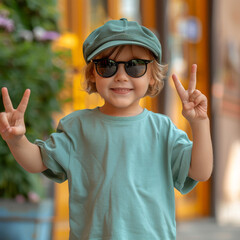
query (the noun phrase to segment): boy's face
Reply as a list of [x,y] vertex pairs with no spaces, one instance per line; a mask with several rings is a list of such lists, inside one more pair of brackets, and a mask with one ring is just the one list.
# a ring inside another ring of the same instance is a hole
[[[94,76],[93,80],[96,84],[97,90],[101,97],[105,100],[105,104],[100,108],[102,112],[109,115],[120,116],[133,116],[138,114],[142,112],[142,109],[139,104],[140,99],[144,97],[148,89],[148,87],[154,83],[151,72],[151,62],[147,66],[147,71],[142,77],[136,78],[129,76],[126,72],[124,68],[124,64],[119,64],[116,74],[108,78],[104,78],[98,75],[94,66]],[[111,54],[108,58],[117,61],[128,61],[134,59],[139,59],[152,60],[153,58],[147,49],[139,46],[134,46],[126,45],[118,52],[118,48],[112,53],[113,48],[108,49],[102,54],[107,55]]]

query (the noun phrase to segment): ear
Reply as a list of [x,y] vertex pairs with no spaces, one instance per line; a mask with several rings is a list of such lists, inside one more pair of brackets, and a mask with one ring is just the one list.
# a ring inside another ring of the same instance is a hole
[[90,79],[89,77],[90,82],[95,83],[96,82],[95,78],[96,80],[96,74],[97,74],[95,69],[94,66],[92,66],[90,74]]
[[94,73],[93,73],[90,78],[90,82],[95,83],[96,81]]
[[149,82],[149,85],[152,86],[155,84],[155,80],[151,75],[151,78]]

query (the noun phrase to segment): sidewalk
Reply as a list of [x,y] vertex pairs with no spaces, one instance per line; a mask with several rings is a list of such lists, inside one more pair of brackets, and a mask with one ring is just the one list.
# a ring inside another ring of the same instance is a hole
[[198,219],[200,220],[196,220],[189,222],[177,222],[177,240],[239,240],[240,238],[240,227],[238,226],[227,225],[222,226],[217,224],[214,220],[215,219]]

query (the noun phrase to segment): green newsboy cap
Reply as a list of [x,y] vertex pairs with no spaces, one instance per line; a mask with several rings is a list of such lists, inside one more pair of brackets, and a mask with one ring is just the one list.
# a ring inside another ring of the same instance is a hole
[[111,20],[107,22],[102,26],[93,31],[87,38],[83,44],[83,53],[85,61],[88,63],[96,56],[101,52],[111,47],[122,45],[136,45],[144,47],[152,51],[156,58],[159,63],[161,62],[161,58],[162,54],[161,45],[158,39],[154,33],[147,28],[138,24],[137,22],[133,21],[129,21],[125,18],[121,18],[120,20]]

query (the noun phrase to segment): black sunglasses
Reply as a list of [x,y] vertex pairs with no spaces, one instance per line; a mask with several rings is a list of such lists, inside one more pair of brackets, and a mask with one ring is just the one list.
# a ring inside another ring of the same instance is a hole
[[125,62],[125,61],[116,61],[109,59],[105,58],[103,59],[99,59],[91,60],[95,65],[97,73],[102,77],[107,78],[112,77],[117,72],[118,68],[118,64],[124,64],[124,66],[126,73],[130,76],[134,78],[138,78],[142,76],[146,73],[147,69],[147,64],[153,62],[153,60],[133,59],[129,61]]

